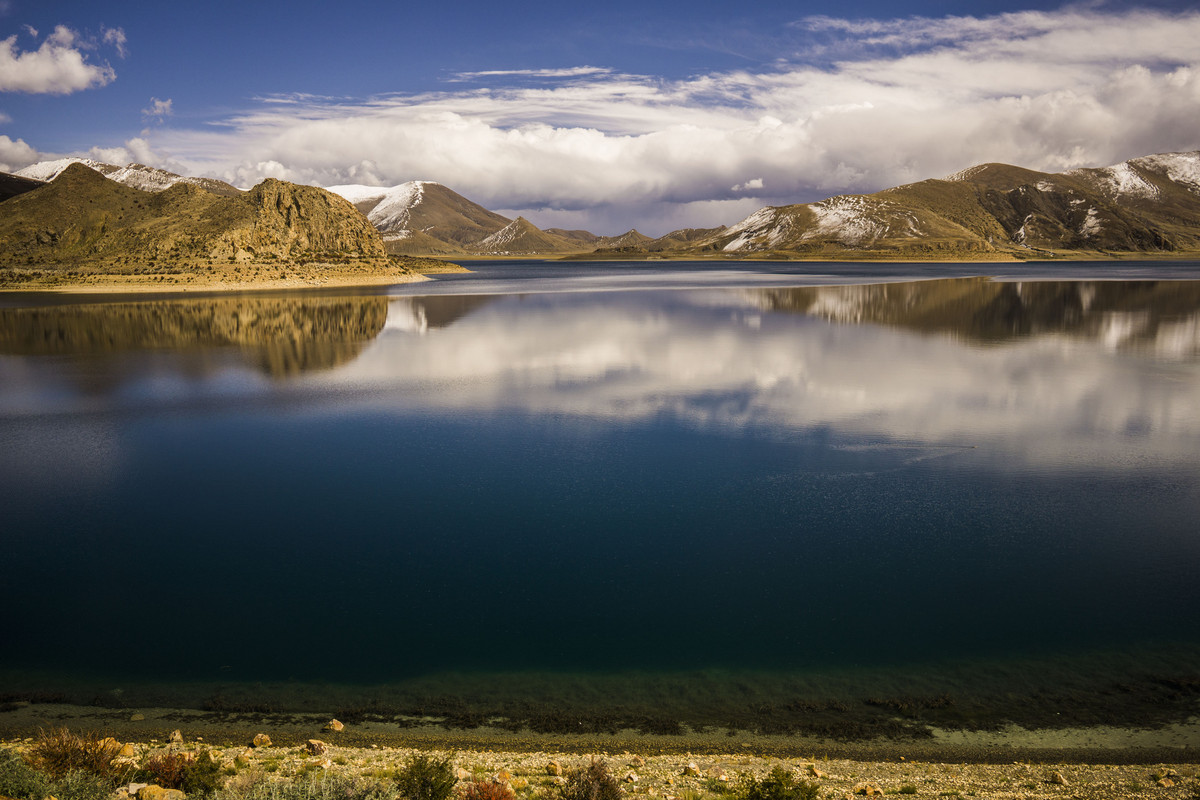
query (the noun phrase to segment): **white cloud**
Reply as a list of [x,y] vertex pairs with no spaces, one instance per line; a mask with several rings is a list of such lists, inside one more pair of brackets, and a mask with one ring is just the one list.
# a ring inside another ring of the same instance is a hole
[[12,173],[24,167],[42,160],[38,152],[21,139],[14,140],[6,135],[0,135],[0,172]]
[[[116,78],[116,74],[111,66],[90,63],[84,51],[93,46],[68,27],[59,25],[43,42],[37,50],[21,52],[17,47],[16,34],[0,41],[0,91],[46,94],[67,94],[86,89],[104,86]],[[119,52],[123,52],[125,36],[119,29],[105,31],[105,42],[116,44]]]
[[173,99],[161,100],[152,96],[149,106],[141,111],[144,118],[156,120],[160,122],[173,114]]
[[[811,18],[796,25],[801,36],[836,36],[836,47],[824,45],[819,66],[795,57],[760,70],[717,73],[670,81],[586,66],[569,70],[502,70],[472,74],[516,78],[506,85],[354,100],[299,95],[270,98],[205,130],[166,130],[148,135],[155,148],[193,171],[248,185],[269,176],[325,185],[363,181],[388,185],[414,179],[437,180],[490,207],[519,211],[540,225],[568,219],[608,234],[635,226],[660,235],[642,216],[651,208],[664,224],[689,209],[741,211],[751,190],[762,205],[816,200],[840,192],[863,192],[950,173],[979,162],[1002,161],[1045,170],[1108,164],[1147,153],[1200,148],[1200,13],[1070,7],[1059,11],[868,22]],[[524,77],[570,77],[538,86],[521,82]],[[684,221],[699,226],[739,219]]]
[[121,58],[125,58],[128,53],[126,46],[127,40],[125,32],[120,28],[104,28],[102,31],[102,38],[103,42],[114,46],[118,54]]
[[507,77],[520,77],[553,79],[558,78],[569,78],[612,74],[613,70],[609,68],[588,66],[548,69],[526,69],[492,70],[456,73],[453,80],[462,81],[472,81],[484,78]]

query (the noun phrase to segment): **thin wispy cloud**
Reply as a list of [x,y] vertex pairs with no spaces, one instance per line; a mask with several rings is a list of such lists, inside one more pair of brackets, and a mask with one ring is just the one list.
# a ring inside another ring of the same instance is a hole
[[[18,35],[13,35],[0,41],[0,92],[20,92],[34,94],[66,94],[107,85],[117,78],[115,70],[108,63],[93,63],[88,52],[97,48],[96,42],[63,25],[58,25],[36,50],[22,50],[18,44]],[[101,36],[103,42],[116,48],[119,55],[125,56],[125,33],[119,29],[104,29]],[[26,32],[36,37],[38,31],[26,25]]]
[[997,160],[1049,171],[1111,163],[1151,152],[1197,149],[1200,140],[1200,13],[1070,7],[1056,12],[1025,12],[990,16],[854,21],[823,17],[797,20],[797,31],[838,38],[841,57],[819,63],[794,50],[758,69],[715,72],[673,81],[585,66],[564,70],[499,70],[471,74],[488,76],[488,85],[354,99],[293,95],[262,100],[203,129],[162,129],[145,136],[154,153],[197,174],[210,174],[246,187],[267,176],[323,185],[354,183],[390,185],[413,179],[437,180],[490,207],[524,213],[536,223],[617,232],[634,224],[658,233],[675,226],[728,224],[764,205],[809,201],[844,192],[866,192],[956,171],[972,164]]
[[551,69],[523,69],[491,70],[456,73],[450,81],[474,81],[485,78],[497,78],[501,77],[553,79],[603,75],[611,74],[613,70],[609,68],[588,66]]

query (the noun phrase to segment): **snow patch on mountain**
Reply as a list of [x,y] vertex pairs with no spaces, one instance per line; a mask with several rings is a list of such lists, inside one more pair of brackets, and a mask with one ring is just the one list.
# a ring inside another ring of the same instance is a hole
[[475,247],[480,250],[487,251],[500,251],[512,244],[527,232],[528,223],[520,217],[500,230],[488,236],[479,242]]
[[889,225],[871,213],[878,210],[878,203],[868,202],[865,198],[857,196],[841,196],[809,205],[816,218],[815,226],[803,234],[801,238],[807,240],[822,237],[829,237],[844,244],[859,245],[876,241],[889,231]]
[[1130,163],[1156,172],[1164,172],[1170,180],[1183,185],[1193,192],[1200,193],[1200,150],[1191,152],[1158,154],[1132,160]]
[[1094,170],[1072,170],[1068,175],[1095,177],[1102,190],[1115,197],[1125,196],[1152,199],[1157,197],[1159,193],[1157,187],[1145,180],[1128,162]]
[[105,175],[118,169],[113,165],[85,158],[72,157],[48,161],[39,162],[17,171],[15,175],[36,180],[51,181],[69,166],[77,163],[82,164]]
[[724,234],[737,234],[722,249],[727,252],[751,249],[770,249],[786,239],[793,226],[792,216],[783,213],[778,207],[764,207],[728,229]]
[[974,176],[987,168],[987,165],[977,165],[962,170],[945,177],[944,180],[950,182],[957,182],[970,180]]
[[391,187],[377,187],[358,185],[341,185],[326,187],[328,191],[341,196],[355,205],[375,200],[375,205],[367,214],[368,219],[376,228],[385,233],[411,231],[411,215],[414,208],[424,200],[425,186],[434,185],[432,181],[411,181]]
[[1095,208],[1089,208],[1085,218],[1079,228],[1080,235],[1086,238],[1092,238],[1101,232],[1102,228],[1099,216]]

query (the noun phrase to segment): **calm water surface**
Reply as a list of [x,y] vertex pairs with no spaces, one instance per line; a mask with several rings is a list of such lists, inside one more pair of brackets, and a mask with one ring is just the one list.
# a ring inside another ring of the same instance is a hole
[[[122,300],[7,298],[0,312],[0,502],[4,561],[0,600],[8,611],[0,667],[11,676],[67,675],[104,681],[311,681],[376,684],[468,673],[835,675],[856,670],[927,675],[962,664],[1061,663],[1086,673],[1099,654],[1125,654],[1140,675],[1139,654],[1196,653],[1200,635],[1200,280],[953,280],[900,282],[899,268],[864,268],[869,285],[833,285],[816,270],[695,275],[668,266],[659,274],[597,264],[570,275],[561,266],[503,265],[387,293]],[[1156,268],[1179,279],[1195,264]],[[1179,675],[1191,656],[1161,668]]]

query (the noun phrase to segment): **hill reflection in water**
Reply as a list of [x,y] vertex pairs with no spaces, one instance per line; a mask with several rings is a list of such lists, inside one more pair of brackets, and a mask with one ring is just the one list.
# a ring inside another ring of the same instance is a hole
[[19,355],[64,355],[90,359],[133,351],[162,350],[193,352],[225,348],[238,348],[246,361],[274,378],[283,378],[314,370],[327,370],[350,361],[382,330],[387,314],[386,299],[375,297],[325,297],[238,296],[230,297],[0,309],[0,353]]

